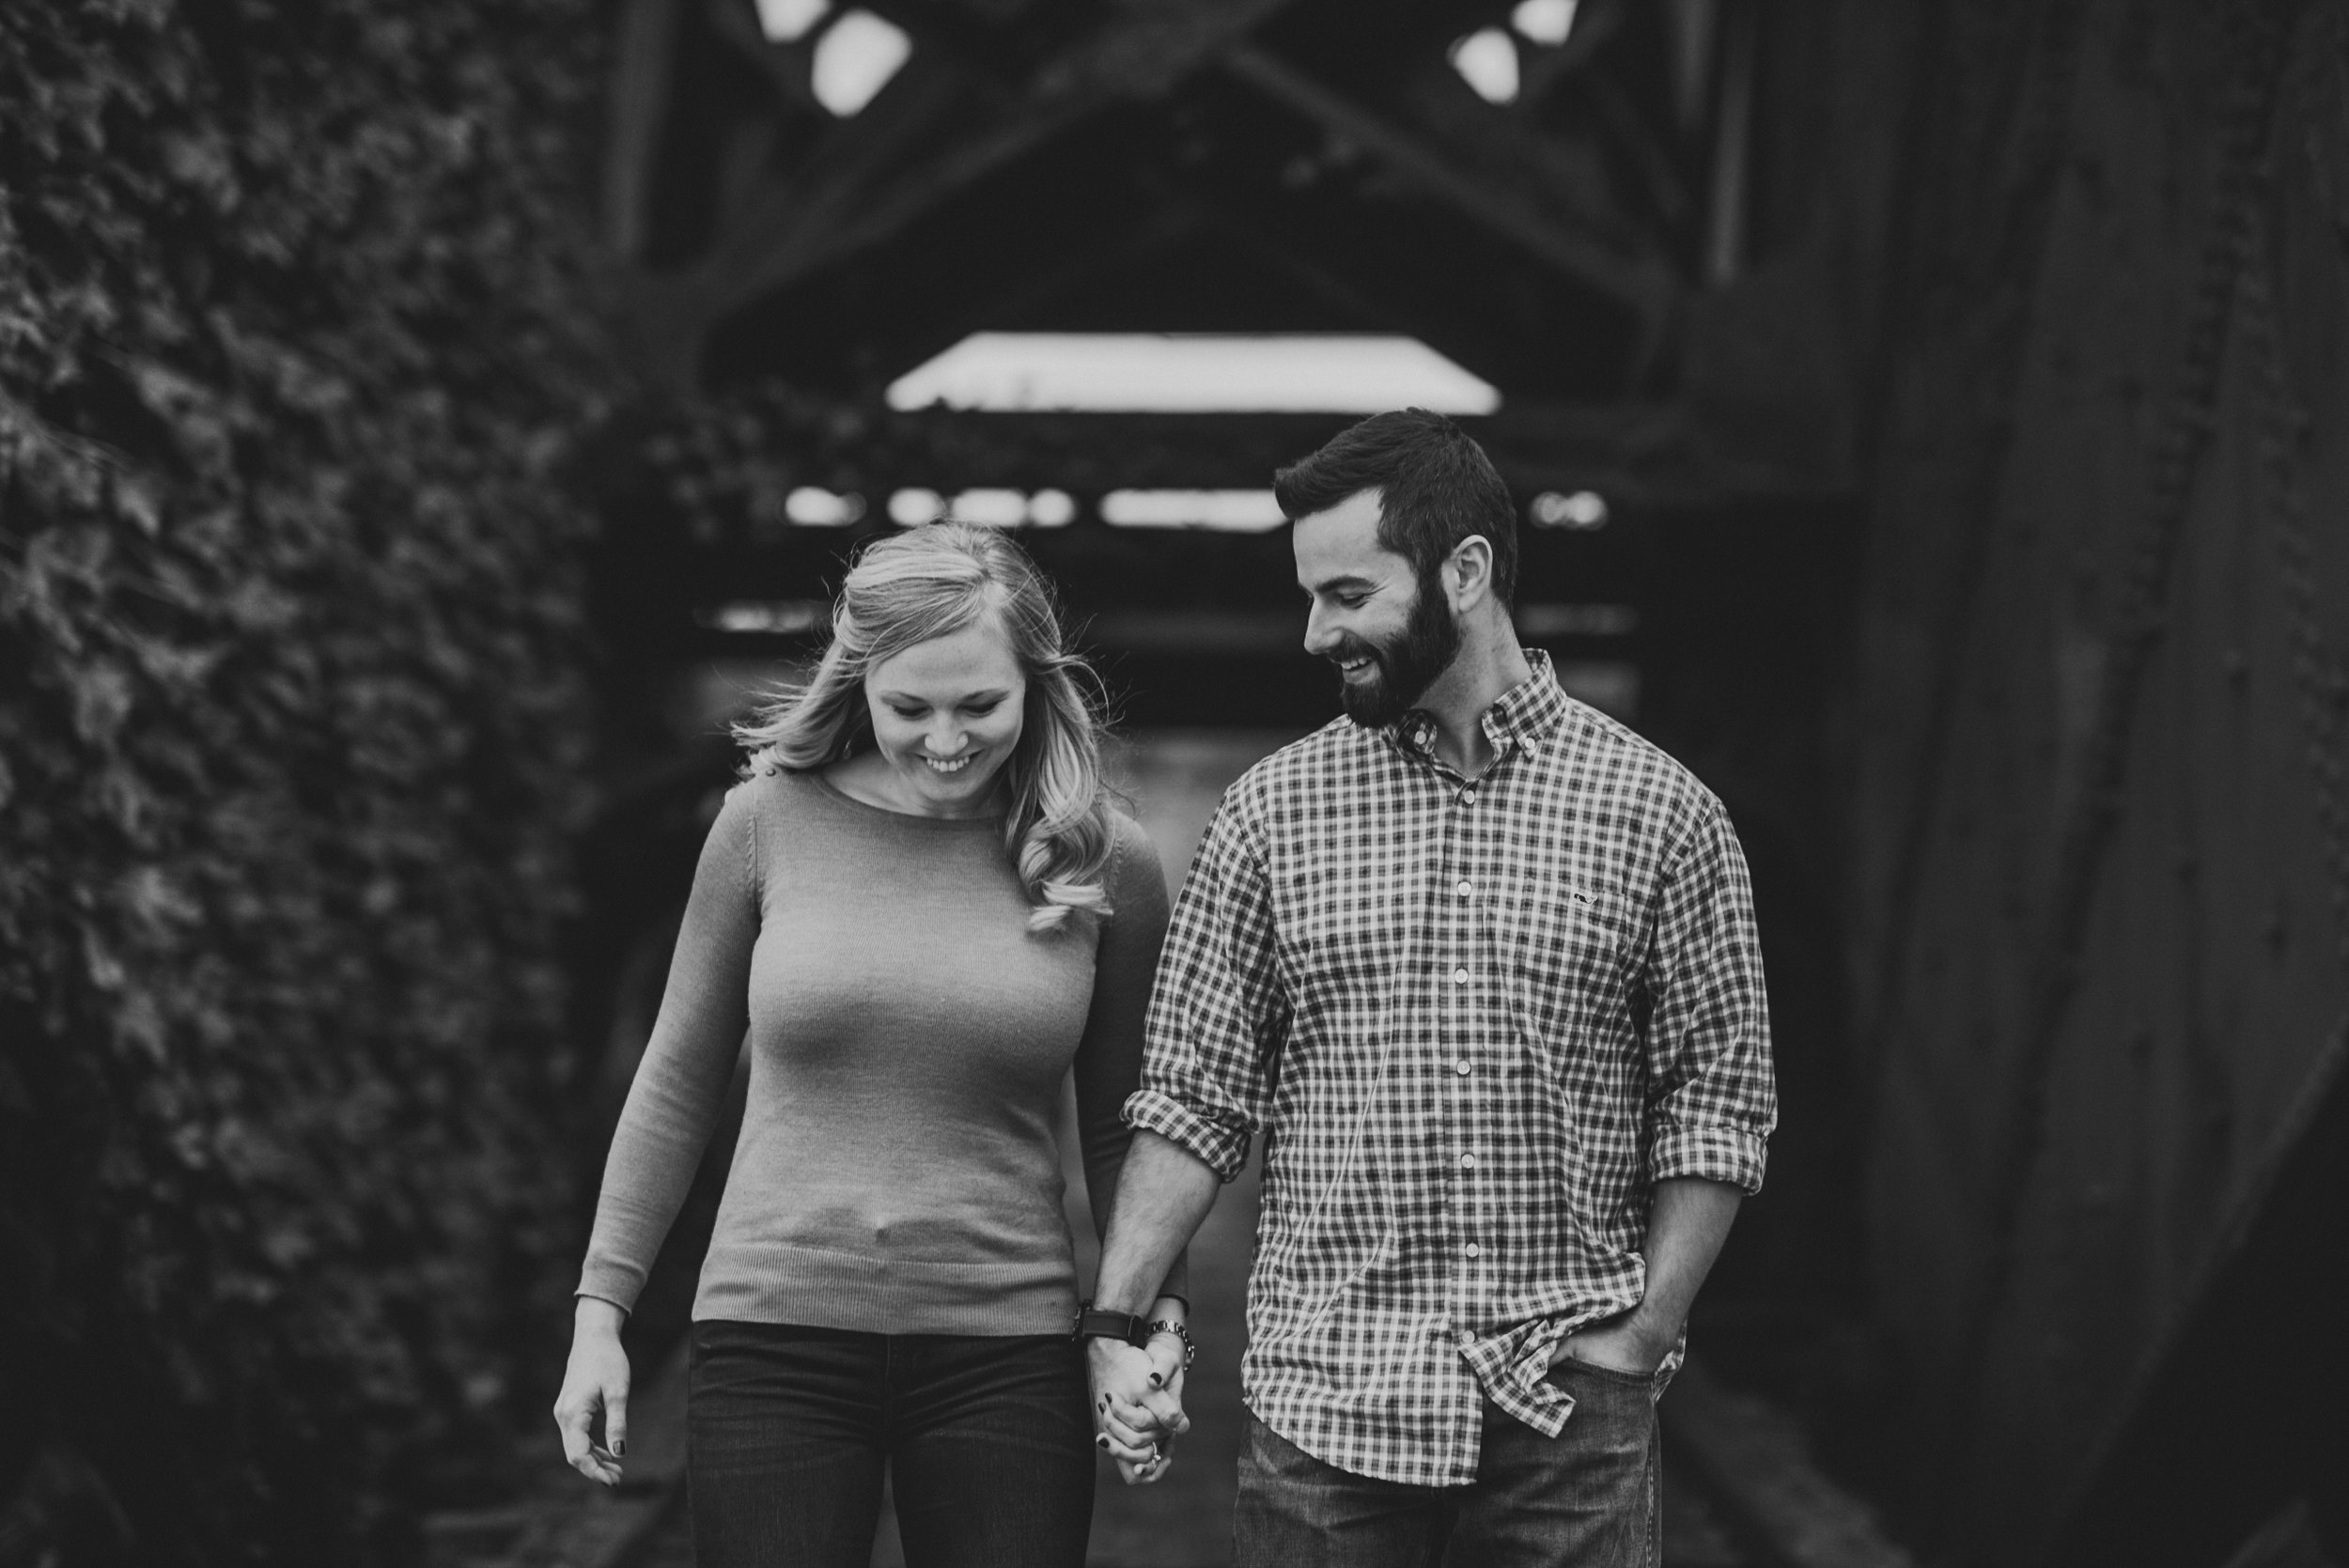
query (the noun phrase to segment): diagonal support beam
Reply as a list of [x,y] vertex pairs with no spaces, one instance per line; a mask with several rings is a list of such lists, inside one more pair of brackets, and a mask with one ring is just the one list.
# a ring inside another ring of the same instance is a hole
[[1242,42],[1226,51],[1221,63],[1231,76],[1283,106],[1377,156],[1415,187],[1562,273],[1629,308],[1655,333],[1682,292],[1675,272],[1661,257],[1629,255],[1592,236],[1561,224],[1525,198],[1459,169],[1439,150],[1264,51]]
[[1558,137],[1492,105],[1473,92],[1449,63],[1438,58],[1406,78],[1391,105],[1404,116],[1402,130],[1423,137],[1440,156],[1492,188],[1510,193],[1561,226],[1579,232],[1592,242],[1626,256],[1666,253],[1647,229],[1615,203],[1609,187],[1600,143],[1591,137]]
[[[1295,0],[1129,0],[1094,35],[1043,63],[1004,108],[984,113],[983,78],[943,63],[933,68],[940,90],[926,100],[893,85],[867,114],[884,110],[885,123],[860,136],[855,120],[842,127],[859,152],[770,191],[719,242],[706,260],[683,274],[638,281],[635,303],[657,377],[675,384],[689,382],[708,328],[730,312],[890,239],[944,203],[1086,119],[1118,103],[1161,99]],[[935,141],[949,110],[971,111],[976,129],[892,179],[884,172],[918,146]],[[907,74],[925,63],[919,47]]]

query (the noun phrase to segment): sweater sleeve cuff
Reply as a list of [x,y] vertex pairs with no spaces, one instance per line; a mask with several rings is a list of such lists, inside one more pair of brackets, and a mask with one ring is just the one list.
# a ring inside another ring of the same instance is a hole
[[1141,1089],[1127,1098],[1122,1118],[1135,1129],[1152,1131],[1178,1145],[1216,1172],[1222,1183],[1235,1180],[1245,1166],[1251,1137],[1246,1127],[1235,1127],[1192,1110],[1170,1095],[1155,1089]]
[[1724,1124],[1684,1126],[1666,1124],[1658,1127],[1650,1148],[1651,1179],[1655,1181],[1687,1177],[1701,1178],[1738,1187],[1750,1195],[1761,1189],[1766,1164],[1766,1141],[1762,1136],[1745,1128]]
[[574,1296],[591,1296],[609,1302],[631,1314],[645,1281],[640,1271],[591,1257],[584,1265],[581,1281],[574,1293]]

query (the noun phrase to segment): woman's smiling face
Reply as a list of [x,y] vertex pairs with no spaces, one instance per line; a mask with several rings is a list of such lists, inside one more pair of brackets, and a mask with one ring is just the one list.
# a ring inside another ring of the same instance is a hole
[[886,781],[899,809],[931,816],[971,816],[989,814],[998,782],[1023,732],[1026,677],[1005,636],[989,616],[961,630],[915,644],[868,668],[864,688],[878,750],[887,766]]

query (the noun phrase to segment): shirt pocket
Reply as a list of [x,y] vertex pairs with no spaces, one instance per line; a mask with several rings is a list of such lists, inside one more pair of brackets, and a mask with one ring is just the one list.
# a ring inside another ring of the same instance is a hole
[[1512,1014],[1522,1036],[1555,1074],[1564,1069],[1567,1055],[1595,1048],[1599,1037],[1618,1034],[1617,1019],[1627,1002],[1627,986],[1639,935],[1622,894],[1612,884],[1594,879],[1551,881],[1515,892],[1496,908],[1495,932]]

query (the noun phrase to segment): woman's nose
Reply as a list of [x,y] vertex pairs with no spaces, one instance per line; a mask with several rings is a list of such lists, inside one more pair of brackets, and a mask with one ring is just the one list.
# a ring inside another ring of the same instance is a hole
[[926,738],[927,748],[932,754],[944,759],[957,754],[964,747],[966,737],[961,726],[941,726],[932,729]]

